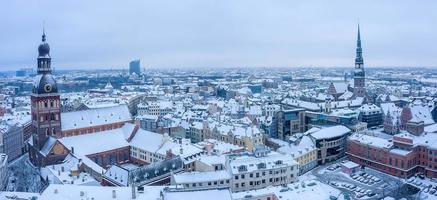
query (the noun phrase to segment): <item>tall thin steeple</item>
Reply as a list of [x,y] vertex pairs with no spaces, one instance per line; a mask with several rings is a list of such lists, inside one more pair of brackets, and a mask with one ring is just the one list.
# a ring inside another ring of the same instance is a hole
[[364,63],[363,64],[362,49],[361,44],[360,31],[360,27],[358,23],[358,29],[357,40],[356,55],[355,64],[355,68],[359,69],[362,68]]
[[362,55],[361,39],[360,30],[360,25],[358,24],[357,42],[356,51],[355,65],[354,76],[354,95],[357,97],[362,97],[366,96],[365,79],[364,63]]

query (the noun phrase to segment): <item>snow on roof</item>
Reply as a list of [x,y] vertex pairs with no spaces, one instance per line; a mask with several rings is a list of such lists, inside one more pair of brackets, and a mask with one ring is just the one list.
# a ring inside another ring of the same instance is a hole
[[227,170],[220,170],[218,171],[195,172],[187,172],[175,174],[173,176],[173,180],[174,180],[176,184],[194,183],[205,182],[216,181],[229,179],[232,177],[231,176]]
[[306,135],[311,134],[320,130],[322,129],[317,127],[313,127],[311,128],[302,134]]
[[78,167],[80,164],[78,159],[70,154],[63,160],[61,164],[52,165],[41,168],[41,177],[48,177],[51,183],[58,184],[63,184],[86,185],[100,185],[100,183],[87,173],[83,172],[78,173],[78,176],[72,176],[72,171],[80,171]]
[[367,135],[359,133],[357,133],[352,135],[347,139],[351,140],[367,145],[374,146],[380,148],[391,149],[389,148],[393,147],[393,142],[389,141],[389,140],[374,136]]
[[[50,184],[41,194],[37,193],[29,193],[9,192],[5,192],[0,195],[1,198],[8,196],[15,196],[27,199],[34,196],[39,199],[50,200],[56,200],[63,199],[67,200],[86,199],[92,199],[99,200],[104,199],[123,200],[127,200],[132,199],[132,187],[112,187],[92,186],[72,185],[54,184]],[[143,193],[136,192],[136,200],[142,200],[159,199],[160,194],[164,187],[162,186],[145,186]],[[115,193],[115,198],[113,198],[113,193]]]
[[[191,161],[191,159],[186,158],[195,158],[199,153],[199,155],[204,151],[201,149],[196,147],[190,143],[189,144],[188,140],[183,139],[181,144],[172,141],[172,140],[168,135],[164,135],[148,131],[141,129],[140,128],[130,142],[130,145],[148,152],[157,153],[162,155],[166,155],[167,151],[171,151],[172,155],[179,155],[184,161]],[[182,149],[182,152],[179,150]]]
[[[276,197],[282,197],[281,199],[306,200],[315,200],[330,199],[331,196],[335,196],[335,197],[340,195],[341,191],[326,184],[324,184],[316,180],[311,180],[303,182],[301,181],[291,184],[287,184],[286,187],[282,186],[275,186],[267,187],[262,189],[245,191],[243,192],[232,193],[232,197],[235,199],[247,199],[248,196],[251,199],[259,199],[256,197],[262,198],[267,195],[275,194]],[[302,187],[302,184],[305,184],[306,187]],[[287,189],[285,188],[290,188],[285,191],[282,189]]]
[[142,115],[139,115],[134,118],[139,119],[148,119],[156,121],[158,120],[159,116],[155,115],[151,115],[146,114]]
[[353,92],[348,91],[344,92],[340,97],[339,95],[338,99],[343,100],[347,100],[353,97]]
[[262,115],[262,111],[261,106],[250,106],[248,113],[251,115]]
[[167,200],[196,200],[201,199],[216,200],[232,200],[231,192],[227,189],[213,189],[211,190],[203,190],[189,191],[169,192],[164,192],[164,199]]
[[437,131],[437,123],[433,124],[432,124],[424,127],[424,132],[432,133],[436,133]]
[[[322,103],[318,103],[289,98],[287,98],[282,101],[282,104],[289,105],[295,107],[300,107],[308,110],[315,111],[319,111],[320,109],[324,109],[326,104],[324,102]],[[336,101],[332,101],[330,105],[334,108],[357,107],[363,104],[364,98],[360,97],[358,97],[352,100]]]
[[70,112],[65,112],[61,113],[61,125],[63,131],[68,130],[87,127],[96,126],[113,123],[130,121],[132,119],[129,111],[127,105],[121,105],[117,106],[92,109]]
[[307,136],[303,136],[297,144],[290,143],[289,145],[286,145],[279,148],[278,149],[277,151],[282,153],[291,154],[294,158],[299,157],[303,155],[316,149],[314,142]]
[[350,129],[342,125],[336,125],[338,126],[327,127],[329,128],[324,128],[318,131],[311,134],[312,137],[316,139],[328,139],[343,136],[351,131]]
[[120,148],[129,146],[129,143],[126,141],[123,127],[121,128],[115,129],[93,133],[62,138],[58,139],[64,146],[70,150],[73,146],[74,150],[74,155],[91,155],[91,154],[103,152]]
[[381,108],[373,104],[365,104],[363,105],[357,109],[361,112],[366,112],[364,113],[373,112],[381,112]]
[[418,105],[410,105],[412,116],[411,122],[412,121],[416,122],[423,121],[425,125],[435,124],[433,123],[435,123],[433,119],[431,114],[431,110],[428,106]]
[[385,115],[386,115],[389,111],[391,115],[396,118],[399,117],[402,109],[398,107],[393,103],[381,103],[380,106],[382,110]]
[[[245,173],[251,172],[257,170],[258,170],[258,164],[263,163],[265,164],[265,169],[270,169],[281,168],[285,166],[292,166],[297,165],[297,162],[292,158],[288,155],[275,152],[271,152],[266,155],[267,156],[260,157],[256,157],[252,155],[234,155],[230,157],[230,169],[233,175],[234,174],[240,174],[239,170],[240,166],[246,166],[247,171],[246,169],[244,172]],[[277,161],[281,161],[282,164],[277,164]]]
[[137,148],[150,152],[155,152],[159,150],[162,147],[163,143],[170,141],[170,138],[165,136],[161,134],[156,133],[144,130],[145,129],[139,129],[135,135],[130,142],[130,145]]
[[52,148],[56,143],[57,140],[53,137],[50,136],[44,144],[41,150],[40,151],[42,155],[48,155],[48,154]]
[[124,186],[128,186],[129,172],[130,171],[126,169],[117,165],[112,165],[104,174],[105,178],[117,183],[119,185]]
[[343,93],[347,91],[348,89],[348,84],[344,82],[333,82],[333,85],[337,93]]
[[243,147],[225,142],[213,139],[207,139],[203,141],[196,144],[200,146],[205,146],[209,144],[213,145],[213,148],[215,152],[221,154],[225,153],[229,153],[233,151],[244,150],[244,147]]
[[403,156],[405,156],[412,152],[412,151],[405,150],[401,149],[396,149],[398,148],[390,150],[391,153],[393,153]]
[[225,155],[202,155],[198,160],[198,161],[208,165],[211,166],[216,165],[220,165],[220,164],[224,166],[226,161],[226,159]]
[[254,126],[250,126],[246,127],[235,127],[232,132],[235,136],[240,137],[246,137],[244,136],[251,137],[261,133],[259,129],[260,128],[258,128]]
[[428,133],[426,132],[418,136],[411,134],[407,132],[402,132],[393,136],[396,137],[408,139],[409,139],[413,141],[413,145],[418,145],[427,147],[433,149],[437,150],[437,134],[435,133]]
[[354,168],[359,167],[359,164],[355,163],[351,161],[347,161],[347,162],[340,164],[343,166],[350,169]]

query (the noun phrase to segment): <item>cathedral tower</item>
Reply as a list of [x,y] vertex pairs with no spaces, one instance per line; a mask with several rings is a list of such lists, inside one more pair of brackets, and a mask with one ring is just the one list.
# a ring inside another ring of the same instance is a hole
[[60,105],[60,96],[58,92],[57,84],[51,73],[51,64],[50,49],[49,45],[46,41],[46,36],[43,30],[42,41],[38,48],[37,69],[37,74],[34,80],[31,96],[32,134],[31,141],[29,141],[29,154],[31,161],[36,165],[43,166],[47,163],[46,156],[44,154],[47,147],[53,145],[48,143],[54,143],[55,138],[61,138],[61,128]]

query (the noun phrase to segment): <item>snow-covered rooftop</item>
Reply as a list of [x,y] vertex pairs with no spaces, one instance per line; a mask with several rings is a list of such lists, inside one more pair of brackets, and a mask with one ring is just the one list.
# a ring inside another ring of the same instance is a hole
[[118,105],[120,106],[107,107],[91,109],[71,112],[65,112],[61,113],[61,125],[63,131],[68,130],[88,127],[120,122],[124,122],[132,120],[132,118],[128,109],[127,105]]

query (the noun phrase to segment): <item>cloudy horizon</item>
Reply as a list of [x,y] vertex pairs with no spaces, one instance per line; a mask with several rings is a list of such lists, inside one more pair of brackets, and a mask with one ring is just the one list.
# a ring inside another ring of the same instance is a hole
[[0,12],[0,19],[3,29],[0,33],[0,71],[36,67],[37,47],[41,41],[42,25],[44,21],[54,67],[58,69],[88,68],[118,68],[127,66],[130,60],[140,59],[142,67],[159,68],[228,67],[314,67],[337,66],[342,67],[353,66],[354,61],[358,18],[360,22],[365,67],[394,66],[412,67],[416,66],[435,67],[437,62],[437,30],[434,25],[437,20],[437,2],[429,0],[417,2],[402,0],[353,2],[344,0],[300,2],[288,1],[233,1],[229,0],[219,1],[192,0],[186,1],[105,1],[54,1],[19,0],[3,2]]

